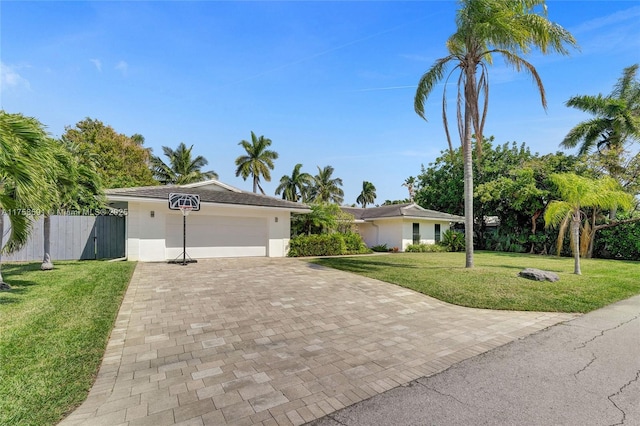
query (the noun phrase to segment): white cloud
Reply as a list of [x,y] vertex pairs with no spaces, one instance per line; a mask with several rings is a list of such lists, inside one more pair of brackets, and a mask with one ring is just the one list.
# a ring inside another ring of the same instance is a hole
[[630,20],[636,21],[639,16],[640,18],[640,6],[636,6],[628,9],[616,12],[612,14],[587,21],[576,27],[572,32],[576,34],[585,32],[594,31],[606,27],[616,26],[622,22]]
[[118,63],[115,67],[115,69],[120,71],[124,75],[126,75],[128,69],[128,65],[127,62],[121,60]]
[[90,62],[93,63],[93,64],[99,72],[102,72],[102,64],[100,60],[98,59],[90,59]]
[[0,62],[0,89],[15,88],[23,88],[30,89],[30,82],[18,73],[18,70],[23,67],[10,66]]

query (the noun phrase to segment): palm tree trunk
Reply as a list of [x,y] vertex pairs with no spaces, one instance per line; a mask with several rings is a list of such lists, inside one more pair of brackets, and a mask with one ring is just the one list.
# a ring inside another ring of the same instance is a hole
[[4,282],[2,277],[1,270],[1,255],[3,246],[4,226],[4,211],[1,207],[0,210],[0,290],[10,290],[11,288],[9,285]]
[[466,69],[467,77],[465,86],[464,135],[463,148],[464,162],[464,202],[465,224],[465,268],[474,268],[474,248],[473,244],[474,238],[473,184],[473,178],[472,135],[471,129],[472,125],[472,102],[476,99],[475,94],[475,70],[471,67]]
[[49,214],[44,215],[44,222],[43,226],[44,230],[44,255],[43,262],[41,265],[41,270],[53,270],[54,266],[51,260],[50,251],[50,237],[51,219]]
[[256,175],[254,175],[253,178],[253,193],[257,193],[258,179]]
[[580,226],[580,212],[574,212],[571,225],[572,227],[573,240],[574,262],[574,274],[581,275],[580,258],[580,244],[579,240]]

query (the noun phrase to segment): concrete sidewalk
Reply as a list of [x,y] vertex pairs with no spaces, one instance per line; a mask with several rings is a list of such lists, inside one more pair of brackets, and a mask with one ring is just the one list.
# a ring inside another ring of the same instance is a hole
[[86,401],[61,424],[66,425],[247,425],[297,425],[311,421],[409,382],[444,370],[456,363],[576,316],[567,314],[495,311],[465,308],[454,306],[394,285],[292,259],[249,258],[208,260],[185,266],[151,263],[138,263],[116,321],[98,377]]
[[640,295],[553,327],[460,363],[441,373],[418,380],[332,414],[311,424],[315,426],[405,425],[640,425]]

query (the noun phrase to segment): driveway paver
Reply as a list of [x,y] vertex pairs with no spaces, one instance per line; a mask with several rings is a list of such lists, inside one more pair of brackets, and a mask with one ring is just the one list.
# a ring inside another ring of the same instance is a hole
[[440,372],[461,361],[576,316],[571,314],[480,310],[454,306],[397,286],[293,259],[235,258],[206,260],[186,266],[152,263],[138,263],[120,310],[96,381],[86,401],[63,421],[61,425],[242,425],[300,425],[417,379]]

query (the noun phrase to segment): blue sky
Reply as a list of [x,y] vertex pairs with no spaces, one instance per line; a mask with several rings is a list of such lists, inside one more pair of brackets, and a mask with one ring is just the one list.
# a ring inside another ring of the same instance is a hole
[[[262,186],[272,196],[282,174],[290,175],[295,163],[303,163],[303,171],[315,174],[318,166],[332,165],[344,184],[345,204],[354,203],[365,179],[377,186],[377,203],[409,196],[402,184],[407,177],[419,174],[421,165],[429,165],[447,145],[440,116],[443,85],[436,88],[426,107],[427,123],[413,112],[413,98],[418,80],[436,59],[446,55],[445,41],[455,30],[456,1],[294,1],[278,2],[162,1],[158,2],[4,1],[0,2],[1,109],[38,118],[55,137],[85,117],[97,118],[123,134],[141,133],[158,156],[162,146],[194,145],[194,152],[206,157],[223,182],[251,191],[251,183],[235,176],[234,159],[243,153],[238,141],[250,138],[250,131],[273,140],[272,148],[280,154],[270,182]],[[640,61],[640,1],[549,1],[549,18],[571,31],[581,47],[569,56],[531,54],[526,58],[536,66],[547,91],[548,111],[543,110],[535,86],[526,74],[513,71],[498,59],[490,69],[490,107],[484,134],[495,136],[497,142],[525,142],[536,153],[556,152],[567,130],[588,116],[563,105],[571,95],[609,93],[625,67]]]

